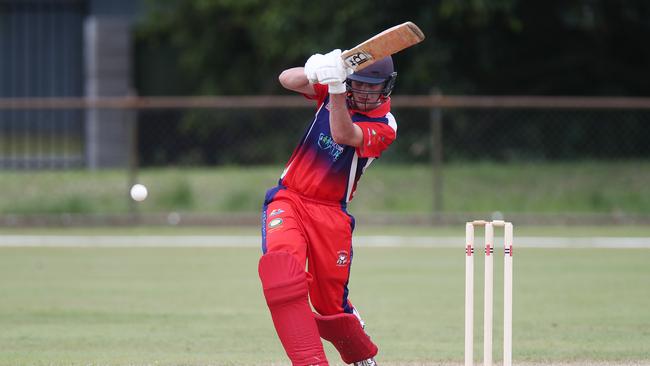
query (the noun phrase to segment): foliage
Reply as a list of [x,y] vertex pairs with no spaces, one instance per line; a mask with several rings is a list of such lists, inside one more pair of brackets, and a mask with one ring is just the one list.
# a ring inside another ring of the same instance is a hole
[[361,0],[352,2],[336,0],[319,3],[284,0],[271,1],[255,0],[166,0],[149,2],[149,17],[138,28],[139,87],[144,94],[157,94],[161,89],[177,94],[265,94],[278,92],[276,76],[283,68],[301,64],[312,53],[353,46],[381,30],[405,20],[412,20],[421,27],[428,37],[424,43],[395,56],[400,75],[399,91],[403,93],[427,93],[434,84],[447,93],[460,94],[648,95],[650,50],[645,39],[650,29],[650,3],[640,0],[555,0],[540,2],[517,0],[456,0],[395,2]]
[[[398,71],[397,94],[427,94],[434,86],[445,94],[519,95],[606,95],[639,96],[650,95],[650,48],[645,37],[650,31],[650,3],[639,0],[555,0],[536,2],[517,0],[455,0],[395,2],[362,0],[351,2],[333,0],[316,4],[304,1],[221,0],[149,1],[149,17],[137,27],[136,74],[139,93],[144,95],[283,94],[276,77],[283,69],[302,64],[311,53],[350,47],[395,24],[412,19],[427,35],[425,42],[394,56]],[[452,111],[444,116],[450,127],[445,129],[446,159],[488,158],[505,160],[634,157],[648,157],[646,121],[623,116],[624,129],[610,123],[604,129],[595,127],[609,121],[607,115],[577,116],[575,120],[547,120],[548,115],[524,116],[519,112],[475,115],[480,119],[468,120],[469,113]],[[300,133],[277,128],[276,122],[288,119],[192,111],[170,126],[165,139],[173,139],[173,144],[161,144],[156,138],[161,132],[158,126],[141,124],[141,140],[157,148],[153,154],[141,150],[143,164],[257,164],[284,161]],[[394,159],[400,161],[427,161],[429,148],[427,124],[419,123],[401,129]],[[473,138],[488,148],[473,150],[462,144],[452,144]],[[426,111],[408,111],[402,115],[426,121]],[[265,152],[263,156],[250,154],[255,148]],[[620,130],[629,135],[623,140]]]

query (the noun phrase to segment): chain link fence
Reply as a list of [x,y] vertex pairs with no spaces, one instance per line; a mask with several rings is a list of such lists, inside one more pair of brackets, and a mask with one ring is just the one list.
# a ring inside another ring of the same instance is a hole
[[[265,189],[275,185],[283,167],[313,117],[315,107],[300,97],[224,97],[220,98],[136,98],[95,100],[73,99],[0,100],[0,165],[4,184],[0,197],[0,212],[5,224],[36,223],[128,223],[137,220],[148,223],[255,223]],[[561,222],[592,223],[608,221],[625,222],[646,222],[650,216],[650,102],[642,99],[483,98],[422,96],[394,98],[393,112],[398,122],[398,140],[364,175],[350,210],[368,222],[431,223],[457,222],[476,215],[504,216],[532,223]],[[138,205],[128,197],[128,188],[137,181],[149,186],[150,197]],[[100,133],[91,133],[92,121],[103,126]]]

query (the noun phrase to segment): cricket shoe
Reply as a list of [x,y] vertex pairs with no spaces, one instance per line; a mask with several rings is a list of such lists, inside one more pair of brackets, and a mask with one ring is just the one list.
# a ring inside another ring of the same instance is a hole
[[356,362],[352,365],[357,366],[377,366],[377,364],[374,359],[375,358],[371,358],[363,361],[357,362]]

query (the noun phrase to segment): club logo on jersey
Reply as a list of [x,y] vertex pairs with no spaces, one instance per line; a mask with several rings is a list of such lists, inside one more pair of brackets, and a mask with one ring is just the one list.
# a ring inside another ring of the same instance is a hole
[[344,148],[335,142],[334,142],[333,138],[323,133],[320,133],[318,141],[318,146],[323,150],[327,151],[330,156],[335,163],[343,152]]
[[384,136],[378,134],[374,129],[368,127],[367,132],[368,130],[368,135],[369,137],[367,142],[367,146],[371,146],[371,145],[380,143],[381,142],[383,143],[385,140]]
[[280,208],[279,208],[277,209],[272,210],[270,214],[269,213],[269,217],[273,217],[273,216],[286,212]]
[[345,266],[348,264],[349,260],[349,256],[347,251],[343,250],[337,252],[337,266]]
[[273,229],[277,228],[283,224],[283,220],[280,218],[276,218],[272,220],[271,220],[268,225],[269,229]]

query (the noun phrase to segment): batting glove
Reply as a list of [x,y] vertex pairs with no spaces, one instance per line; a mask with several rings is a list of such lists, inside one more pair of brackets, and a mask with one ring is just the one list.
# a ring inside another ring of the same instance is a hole
[[304,71],[305,75],[309,81],[309,82],[313,84],[318,82],[318,78],[316,72],[317,68],[324,63],[325,56],[321,54],[317,53],[309,57],[304,66]]
[[349,74],[351,74],[352,70],[346,67],[341,58],[341,49],[336,49],[323,56],[324,58],[322,63],[316,68],[316,74],[319,83],[325,84],[329,86],[329,92],[333,94],[340,94],[346,92],[345,82]]

